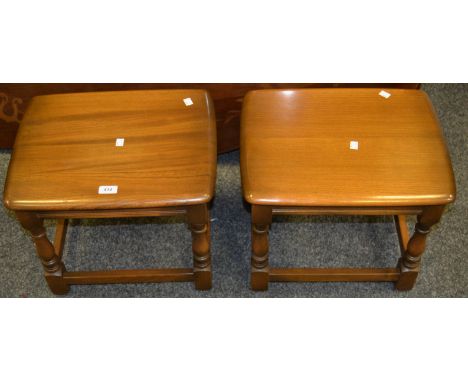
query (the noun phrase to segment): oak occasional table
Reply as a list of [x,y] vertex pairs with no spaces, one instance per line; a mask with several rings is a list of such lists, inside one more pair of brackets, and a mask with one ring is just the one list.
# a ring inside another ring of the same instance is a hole
[[[244,197],[251,205],[252,235],[251,284],[253,290],[267,290],[269,281],[394,281],[398,290],[409,290],[415,285],[427,236],[431,227],[439,221],[446,205],[454,201],[455,191],[453,172],[441,129],[428,96],[421,90],[390,90],[381,92],[377,89],[311,89],[307,90],[264,90],[249,92],[244,101],[241,131],[241,169]],[[273,215],[394,215],[402,254],[396,268],[268,268],[268,234]],[[414,234],[409,238],[405,219],[406,215],[418,215]]]
[[[210,96],[203,90],[159,90],[63,94],[37,97],[32,100],[18,132],[8,172],[4,194],[4,206],[14,211],[22,226],[30,232],[44,269],[46,281],[54,294],[67,294],[70,284],[122,283],[179,281],[194,281],[196,289],[209,289],[211,285],[210,226],[208,205],[213,196],[216,171],[216,135],[215,118]],[[96,218],[170,216],[185,215],[192,235],[193,268],[114,270],[68,272],[61,260],[67,226],[67,218]],[[43,223],[44,218],[58,219],[54,245],[48,240]]]

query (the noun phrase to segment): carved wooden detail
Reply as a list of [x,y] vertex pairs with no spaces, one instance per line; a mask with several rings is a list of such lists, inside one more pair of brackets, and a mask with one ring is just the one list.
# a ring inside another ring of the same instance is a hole
[[425,249],[427,235],[429,234],[431,227],[439,221],[442,215],[445,206],[431,206],[424,209],[422,214],[418,215],[414,233],[407,244],[406,250],[399,261],[400,273],[400,277],[395,287],[399,290],[409,290],[413,288],[420,269],[421,258]]
[[272,211],[271,207],[266,206],[252,205],[252,246],[251,269],[251,286],[253,290],[268,290],[269,273],[268,254],[269,249],[268,234],[272,218]]
[[192,245],[194,257],[194,269],[207,269],[210,265],[210,248],[208,236],[208,225],[204,224],[191,224],[190,228],[193,238]]
[[[21,121],[24,111],[20,105],[23,104],[23,100],[21,98],[8,96],[8,95],[0,91],[0,120],[9,123],[18,123]],[[11,111],[8,110],[11,109]]]
[[192,237],[193,265],[195,284],[196,289],[203,290],[211,289],[212,283],[211,264],[210,241],[210,226],[208,209],[206,205],[201,205],[197,206],[193,206],[188,209],[188,222]]
[[[281,208],[277,206],[273,208],[261,205],[252,205],[252,247],[251,270],[251,286],[253,290],[268,290],[268,282],[327,282],[378,281],[394,281],[398,290],[408,290],[412,289],[418,276],[421,258],[425,248],[426,239],[431,227],[439,221],[445,206],[434,206],[422,207],[422,212],[420,212],[413,236],[408,240],[405,215],[395,216],[395,222],[402,252],[402,256],[395,268],[271,268],[268,264],[268,253],[269,249],[268,234],[271,222],[271,215],[277,215],[294,214],[306,216],[324,214],[324,210],[319,207],[316,212],[310,207],[305,208],[287,206],[282,213]],[[356,209],[352,211],[356,215],[371,215],[383,214],[380,209],[371,210],[367,208]],[[345,215],[349,211],[344,207],[341,214],[337,208],[331,215]],[[413,207],[400,207],[406,216],[413,211]],[[390,209],[383,215],[389,215],[394,211]],[[330,211],[325,211],[325,215]]]
[[269,245],[268,241],[269,225],[252,224],[252,235],[253,239],[252,246],[253,244],[252,252],[253,252],[251,264],[253,267],[260,270],[268,268],[268,255]]
[[[148,282],[154,283],[159,282],[182,282],[193,281],[198,290],[207,290],[211,288],[212,282],[210,244],[210,231],[208,206],[205,204],[184,208],[183,213],[187,215],[192,236],[192,247],[194,259],[194,268],[135,269],[88,271],[67,271],[61,259],[61,254],[63,250],[67,228],[67,219],[63,219],[64,211],[50,211],[40,213],[50,219],[58,219],[54,245],[48,240],[43,223],[43,217],[34,212],[24,211],[15,211],[16,215],[22,226],[29,232],[36,247],[36,251],[43,266],[46,280],[51,290],[55,294],[62,295],[68,293],[70,285],[81,284],[139,283]],[[173,206],[156,209],[148,210],[148,216],[173,216],[180,215],[181,211]],[[106,217],[137,217],[146,216],[137,210],[128,210],[124,215],[118,212],[106,211]],[[92,211],[83,211],[76,215],[71,210],[69,215],[90,218],[102,218],[104,215],[97,215]]]
[[16,215],[22,226],[29,232],[36,247],[36,250],[42,264],[44,271],[46,280],[52,292],[56,294],[67,294],[69,287],[62,277],[65,271],[65,267],[60,258],[55,252],[55,249],[53,245],[47,237],[42,218],[38,218],[34,213],[22,212],[17,211]]
[[3,87],[0,83],[0,148],[11,148],[13,145],[17,130],[22,119],[26,106],[26,102],[21,98],[13,95],[7,91],[3,92]]

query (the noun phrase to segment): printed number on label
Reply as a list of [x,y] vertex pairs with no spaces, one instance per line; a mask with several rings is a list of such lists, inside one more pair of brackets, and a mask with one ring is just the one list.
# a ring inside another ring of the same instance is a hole
[[118,191],[118,186],[116,185],[102,185],[104,186],[99,186],[98,191],[99,194],[116,194]]

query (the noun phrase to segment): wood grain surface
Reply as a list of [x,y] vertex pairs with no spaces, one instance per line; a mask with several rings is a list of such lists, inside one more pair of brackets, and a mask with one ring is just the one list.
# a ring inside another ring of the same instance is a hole
[[241,107],[244,96],[249,90],[275,88],[289,88],[293,86],[297,88],[310,87],[363,87],[418,88],[420,84],[413,83],[373,84],[360,84],[298,83],[294,84],[280,83],[2,83],[0,87],[0,148],[12,148],[19,124],[32,97],[40,95],[81,92],[135,90],[178,89],[203,89],[208,91],[213,100],[216,116],[217,138],[218,153],[228,152],[239,148],[240,122]]
[[[244,196],[249,203],[266,205],[299,206],[401,206],[442,205],[452,202],[455,197],[455,184],[450,160],[440,126],[428,96],[421,90],[386,89],[391,95],[388,99],[379,95],[380,89],[293,89],[289,90],[261,90],[248,93],[244,101],[241,126],[241,165]],[[349,149],[352,141],[358,142],[358,149]]]
[[[216,134],[214,110],[210,96],[203,90],[152,90],[144,91],[100,92],[66,94],[36,97],[31,102],[18,133],[5,186],[4,202],[7,207],[14,210],[82,210],[140,208],[201,204],[209,202],[213,196],[216,170]],[[103,185],[118,185],[117,194],[98,194],[98,188]],[[124,147],[115,147],[116,138],[125,138]],[[184,98],[192,98],[193,105],[185,106]]]

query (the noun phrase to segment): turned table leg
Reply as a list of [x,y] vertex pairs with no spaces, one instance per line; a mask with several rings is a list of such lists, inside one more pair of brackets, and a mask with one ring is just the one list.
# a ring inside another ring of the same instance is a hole
[[69,291],[69,287],[62,277],[65,270],[65,266],[55,252],[53,244],[48,240],[43,223],[43,219],[39,218],[36,214],[29,212],[17,211],[16,214],[17,218],[23,227],[30,233],[36,248],[37,253],[43,266],[45,277],[50,289],[53,293],[58,295],[65,294]]
[[210,248],[210,225],[208,207],[205,203],[204,205],[191,206],[188,210],[188,222],[192,237],[193,264],[194,270],[195,288],[199,290],[207,290],[211,288],[212,284],[211,259]]
[[259,291],[268,289],[269,274],[268,259],[268,249],[269,251],[268,234],[272,219],[272,208],[268,206],[256,205],[252,205],[252,247],[251,270],[251,289]]
[[418,215],[414,233],[408,242],[406,251],[400,259],[399,261],[400,277],[396,284],[396,289],[403,291],[412,289],[414,285],[420,269],[420,264],[422,255],[425,249],[427,235],[430,231],[431,226],[437,223],[440,219],[444,210],[444,206],[432,206],[428,207],[425,207],[421,215]]

